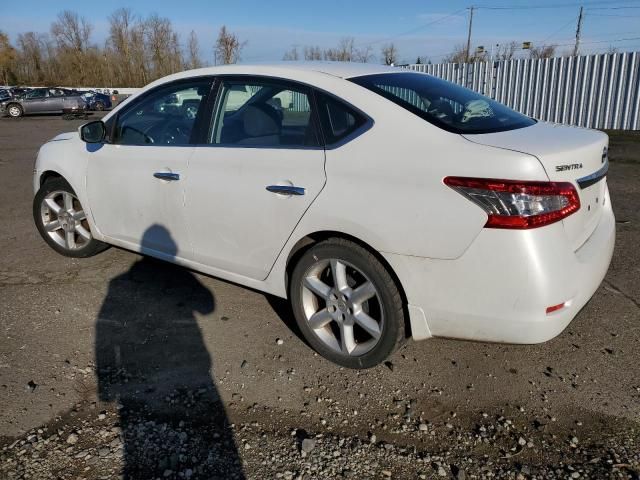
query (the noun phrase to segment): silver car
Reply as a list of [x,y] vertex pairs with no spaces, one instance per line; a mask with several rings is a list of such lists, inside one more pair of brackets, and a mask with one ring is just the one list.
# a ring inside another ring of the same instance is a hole
[[18,97],[14,97],[0,102],[0,111],[12,117],[19,117],[26,114],[65,113],[80,112],[86,110],[87,106],[85,100],[78,93],[70,93],[62,89],[54,88],[35,88]]

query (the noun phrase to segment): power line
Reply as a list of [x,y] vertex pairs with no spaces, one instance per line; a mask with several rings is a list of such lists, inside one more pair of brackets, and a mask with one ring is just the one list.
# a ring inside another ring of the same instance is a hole
[[574,18],[572,18],[561,27],[560,28],[549,35],[543,40],[539,42],[533,42],[535,43],[539,43],[544,44],[550,39],[562,31],[574,22]]
[[636,18],[640,17],[640,15],[633,15],[613,14],[604,14],[590,13],[589,16],[592,17],[607,17],[628,18]]
[[427,27],[435,24],[457,15],[465,10],[467,8],[462,8],[451,13],[430,22],[400,33],[393,36],[378,40],[357,45],[363,47],[368,47],[379,43],[388,42],[393,40],[399,37],[413,33],[421,30]]
[[[609,40],[589,41],[585,41],[581,42],[581,45],[595,44],[610,43],[630,41],[640,40],[640,37],[630,37],[626,38],[621,38]],[[432,59],[445,57],[454,54],[458,52],[454,51],[450,51],[450,52],[432,55],[426,55],[427,58]],[[554,44],[554,48],[555,47],[575,46],[575,43],[565,43],[563,44]]]
[[588,5],[598,5],[612,3],[619,3],[619,0],[611,2],[589,2],[571,3],[548,5],[537,5],[515,6],[496,6],[484,5],[475,6],[476,9],[497,10],[524,10],[547,9],[551,9],[566,8],[586,6],[590,9],[604,9],[602,10],[610,9],[633,8],[640,8],[637,6],[625,6],[603,7],[591,7]]
[[612,10],[631,9],[640,9],[640,6],[622,6],[618,7],[598,7],[588,8],[588,10]]

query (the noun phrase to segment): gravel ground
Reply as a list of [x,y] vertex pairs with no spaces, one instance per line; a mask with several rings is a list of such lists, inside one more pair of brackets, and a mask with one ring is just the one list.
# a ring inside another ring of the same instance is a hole
[[7,208],[0,210],[0,246],[5,254],[0,260],[0,479],[305,478],[538,478],[640,478],[640,368],[637,363],[640,340],[640,211],[640,134],[612,135],[610,186],[618,223],[616,252],[606,280],[590,302],[561,336],[545,344],[529,346],[483,344],[440,339],[408,343],[384,365],[365,371],[342,370],[314,354],[297,335],[284,301],[115,248],[86,261],[59,257],[40,241],[31,220],[31,170],[38,146],[57,133],[75,129],[81,122],[40,117],[17,120],[0,119],[0,201]]

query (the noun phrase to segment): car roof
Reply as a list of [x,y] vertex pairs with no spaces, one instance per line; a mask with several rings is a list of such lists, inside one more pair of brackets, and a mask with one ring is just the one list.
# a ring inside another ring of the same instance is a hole
[[[343,78],[347,78],[378,73],[395,72],[399,70],[394,67],[378,64],[353,62],[309,61],[295,62],[284,61],[266,65],[283,69],[310,71],[323,73]],[[247,67],[261,67],[260,63],[253,65],[244,65]]]
[[312,72],[331,75],[343,79],[372,74],[399,72],[404,71],[396,67],[370,63],[315,61],[281,61],[283,62],[259,63],[243,63],[210,67],[187,71],[172,75],[169,77],[188,77],[193,75],[244,74],[250,73],[254,75],[280,73],[289,73],[293,75],[298,71]]

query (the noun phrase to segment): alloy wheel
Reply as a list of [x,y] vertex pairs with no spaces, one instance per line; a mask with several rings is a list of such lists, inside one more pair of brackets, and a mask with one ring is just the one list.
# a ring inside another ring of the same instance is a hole
[[310,267],[303,277],[302,294],[302,307],[307,322],[313,333],[328,347],[335,352],[347,356],[360,356],[372,350],[381,339],[384,320],[384,314],[380,295],[374,284],[358,269],[351,264],[339,259],[333,258],[319,261]]
[[19,117],[21,114],[22,113],[20,107],[16,106],[17,105],[13,105],[9,107],[8,112],[10,116],[15,117]]
[[86,215],[77,197],[71,193],[66,191],[59,190],[50,193],[44,197],[41,203],[41,218],[44,229],[53,241],[66,250],[77,250],[82,248],[88,244],[92,238]]

